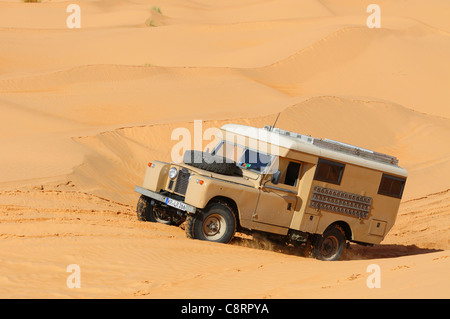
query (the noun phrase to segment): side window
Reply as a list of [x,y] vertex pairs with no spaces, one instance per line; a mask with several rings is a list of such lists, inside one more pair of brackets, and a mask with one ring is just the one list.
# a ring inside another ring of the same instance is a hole
[[340,163],[322,159],[319,159],[316,170],[315,174],[314,179],[317,180],[330,183],[339,185],[341,182],[345,166],[345,164]]
[[290,161],[287,167],[285,176],[284,181],[282,181],[283,184],[296,187],[297,185],[298,180],[300,171],[301,164],[297,162],[294,162]]
[[301,163],[289,160],[285,158],[279,158],[278,169],[280,170],[281,174],[280,180],[278,185],[281,186],[285,185],[293,187],[297,187],[300,173],[301,171]]
[[405,178],[401,178],[385,174],[383,174],[381,180],[378,192],[378,194],[389,196],[397,198],[401,198],[403,193],[404,187],[406,180]]

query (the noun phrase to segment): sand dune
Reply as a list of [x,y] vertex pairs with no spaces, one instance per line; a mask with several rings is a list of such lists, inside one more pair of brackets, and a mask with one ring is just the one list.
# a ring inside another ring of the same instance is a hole
[[[424,298],[445,297],[448,293],[448,276],[435,276],[446,272],[449,258],[448,250],[419,248],[406,245],[384,245],[374,248],[353,248],[347,256],[353,260],[329,263],[306,258],[286,250],[267,251],[255,248],[250,239],[238,236],[229,246],[186,239],[182,228],[135,221],[134,207],[73,190],[72,183],[22,191],[18,190],[1,192],[1,213],[2,268],[0,294],[5,297],[24,298],[131,298],[333,298]],[[367,266],[374,263],[380,265],[382,272],[382,289],[367,289],[366,282],[368,277]],[[65,268],[73,262],[81,266],[81,289],[67,289],[66,282],[68,275]]]
[[[448,1],[380,1],[382,29],[369,29],[366,25],[368,1],[344,0],[272,1],[166,0],[162,1],[80,0],[82,29],[66,29],[68,1],[44,1],[40,3],[0,0],[0,296],[6,298],[406,298],[449,298],[447,269],[449,265],[450,97],[450,26]],[[171,160],[171,132],[180,126],[193,130],[193,120],[202,120],[203,129],[234,123],[258,126],[272,124],[279,113],[278,126],[289,131],[342,141],[396,156],[410,174],[395,226],[382,244],[375,247],[350,246],[343,261],[328,263],[304,257],[300,252],[240,234],[228,246],[186,239],[182,228],[136,221],[135,208],[138,196],[132,189],[141,183],[148,160]],[[79,264],[82,271],[82,289],[67,289],[67,264]],[[382,289],[367,289],[367,265],[375,263],[382,268]]]

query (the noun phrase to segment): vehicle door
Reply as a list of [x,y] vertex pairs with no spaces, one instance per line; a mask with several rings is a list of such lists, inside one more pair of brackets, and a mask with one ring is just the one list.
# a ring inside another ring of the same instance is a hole
[[290,226],[294,211],[300,209],[296,207],[299,202],[298,197],[298,189],[299,181],[302,169],[302,163],[297,161],[285,158],[279,158],[277,163],[279,172],[279,181],[269,180],[263,181],[260,190],[260,194],[255,212],[251,221],[285,227]]

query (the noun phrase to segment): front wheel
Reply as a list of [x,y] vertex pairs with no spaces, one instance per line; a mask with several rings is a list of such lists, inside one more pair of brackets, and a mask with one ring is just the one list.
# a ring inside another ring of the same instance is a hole
[[234,235],[236,230],[236,218],[231,208],[224,203],[214,203],[206,207],[205,211],[194,216],[189,215],[186,220],[185,229],[187,237],[197,239],[221,243],[226,243],[230,242]]
[[138,202],[136,212],[137,210],[137,217],[139,221],[160,222],[158,223],[169,224],[171,223],[170,215],[169,217],[167,214],[163,214],[156,209],[155,208],[151,203],[151,202],[147,196],[141,195]]
[[338,227],[334,227],[329,229],[324,232],[323,236],[319,237],[316,241],[313,248],[313,253],[314,257],[321,260],[330,261],[338,260],[341,256],[344,251],[346,242],[346,238],[342,230]]

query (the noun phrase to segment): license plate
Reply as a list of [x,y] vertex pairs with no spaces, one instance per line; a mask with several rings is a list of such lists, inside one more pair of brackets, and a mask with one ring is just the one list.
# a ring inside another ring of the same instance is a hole
[[166,204],[170,206],[174,207],[181,210],[186,211],[186,204],[182,202],[177,201],[167,197],[165,201],[165,205]]

